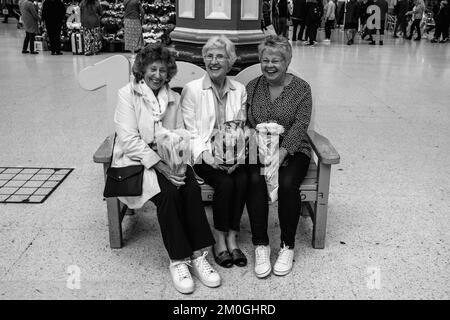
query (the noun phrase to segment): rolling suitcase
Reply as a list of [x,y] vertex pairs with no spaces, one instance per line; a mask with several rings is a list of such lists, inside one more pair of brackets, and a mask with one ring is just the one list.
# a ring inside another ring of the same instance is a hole
[[79,55],[84,54],[84,41],[82,33],[77,33],[75,32],[71,34],[71,43],[72,53],[75,55]]

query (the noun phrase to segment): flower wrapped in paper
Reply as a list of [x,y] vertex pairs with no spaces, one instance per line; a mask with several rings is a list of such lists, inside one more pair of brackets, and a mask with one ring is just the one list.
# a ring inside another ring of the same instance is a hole
[[235,120],[231,121],[225,122],[221,129],[214,134],[211,139],[211,146],[212,154],[217,164],[227,166],[231,166],[236,164],[245,162],[246,152],[246,147],[248,142],[248,138],[245,133],[244,128],[244,121]]
[[278,198],[278,180],[279,158],[279,137],[284,131],[284,127],[276,123],[261,123],[256,126],[256,137],[260,162],[263,164],[262,174],[264,174],[267,186],[269,198],[271,202],[275,202]]
[[191,156],[190,151],[190,133],[184,129],[178,129],[171,131],[167,129],[156,134],[155,138],[157,153],[161,158],[170,168],[172,173],[178,175],[183,175],[185,172]]

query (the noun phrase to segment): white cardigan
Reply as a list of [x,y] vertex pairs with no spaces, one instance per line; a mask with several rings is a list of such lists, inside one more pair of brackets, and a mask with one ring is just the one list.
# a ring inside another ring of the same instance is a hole
[[[114,152],[111,167],[121,167],[141,164],[145,166],[143,181],[143,192],[141,196],[133,197],[119,197],[119,200],[125,204],[131,209],[141,208],[146,202],[160,192],[160,189],[155,171],[152,167],[161,160],[158,154],[148,146],[154,141],[155,133],[159,130],[165,130],[156,124],[157,120],[161,119],[161,124],[163,128],[172,129],[183,127],[179,105],[180,98],[179,94],[171,90],[168,85],[162,88],[156,98],[150,89],[145,87],[145,84],[138,84],[131,82],[119,90],[118,95],[118,102],[115,113],[114,119],[117,136],[114,148]],[[154,112],[159,109],[163,111],[161,115]]]
[[[181,96],[181,111],[185,127],[191,134],[191,149],[193,161],[196,161],[203,151],[207,150],[211,153],[211,145],[210,140],[212,136],[216,120],[214,94],[211,87],[206,86],[209,81],[205,81],[208,74],[201,78],[188,83],[183,90]],[[231,85],[226,104],[225,117],[225,121],[240,120],[246,120],[246,111],[247,93],[244,85],[237,81],[227,78]]]

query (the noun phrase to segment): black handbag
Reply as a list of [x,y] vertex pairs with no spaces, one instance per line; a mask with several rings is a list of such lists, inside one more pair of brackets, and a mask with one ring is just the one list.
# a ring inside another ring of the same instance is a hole
[[[103,196],[107,198],[110,197],[115,197],[138,196],[142,195],[143,190],[142,186],[143,182],[144,166],[142,165],[135,165],[124,167],[111,167],[111,163],[106,172],[106,181]],[[113,145],[113,152],[114,150],[116,136],[115,134]]]

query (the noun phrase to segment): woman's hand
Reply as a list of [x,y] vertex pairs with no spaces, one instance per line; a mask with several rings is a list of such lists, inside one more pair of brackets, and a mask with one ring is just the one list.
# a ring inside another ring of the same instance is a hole
[[185,181],[185,175],[176,175],[171,173],[170,169],[164,162],[160,161],[155,165],[154,166],[155,170],[164,175],[164,177],[177,187],[179,187],[185,184],[184,179]]
[[216,163],[214,157],[208,152],[210,151],[205,150],[204,152],[203,150],[202,156],[201,154],[203,162],[215,169],[222,170],[224,170],[221,166]]
[[228,173],[226,174],[231,174],[236,170],[239,165],[237,162],[236,164],[228,168],[224,168],[224,170]]

